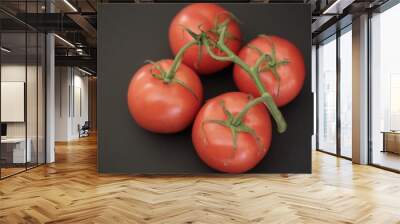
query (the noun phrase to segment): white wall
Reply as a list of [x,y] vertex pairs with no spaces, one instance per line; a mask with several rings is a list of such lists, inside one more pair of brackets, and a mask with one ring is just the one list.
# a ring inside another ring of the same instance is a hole
[[69,67],[56,67],[55,98],[55,141],[67,141],[79,138],[78,125],[83,125],[85,121],[88,121],[88,77],[75,68]]
[[56,67],[55,70],[55,141],[67,141],[68,139],[69,126],[68,124],[69,110],[68,112],[69,105],[68,100],[69,102],[69,86],[70,82],[69,69],[66,67]]

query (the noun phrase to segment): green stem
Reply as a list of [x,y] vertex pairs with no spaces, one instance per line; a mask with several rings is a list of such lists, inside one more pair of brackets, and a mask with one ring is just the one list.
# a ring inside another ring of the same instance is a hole
[[257,98],[252,100],[246,104],[244,108],[241,110],[233,120],[232,123],[235,126],[239,126],[241,124],[244,117],[249,110],[254,106],[260,103],[266,102],[263,96]]
[[175,57],[172,65],[168,72],[166,74],[164,78],[165,83],[166,82],[170,82],[174,77],[181,63],[183,56],[187,49],[194,45],[198,43],[198,42],[196,39],[185,44],[178,52]]
[[[217,48],[224,52],[228,56],[219,56],[214,53],[209,46],[208,37],[205,35],[202,36],[202,41],[205,45],[208,52],[210,56],[216,60],[221,61],[231,61],[239,66],[250,75],[260,93],[261,97],[265,100],[263,100],[277,124],[277,128],[279,133],[281,133],[285,131],[287,127],[287,124],[284,118],[279,109],[276,105],[272,97],[266,90],[260,79],[258,71],[258,67],[254,67],[252,68],[244,62],[232,51],[224,44],[226,30],[227,26],[222,26],[220,32],[219,38],[216,45]],[[257,62],[260,64],[262,61]]]
[[256,71],[252,69],[245,63],[233,52],[221,41],[221,37],[224,37],[224,33],[221,33],[220,38],[217,43],[217,47],[222,51],[226,53],[227,56],[219,56],[214,53],[209,45],[209,42],[207,37],[203,37],[203,41],[210,56],[214,59],[220,61],[231,61],[236,64],[237,64],[244,70],[249,74],[254,81],[259,91],[262,93],[266,92],[266,91],[260,80],[258,75]]
[[260,103],[265,103],[271,114],[275,120],[278,125],[277,128],[279,133],[281,133],[285,131],[287,127],[286,121],[284,119],[279,109],[274,102],[273,98],[270,94],[266,93],[259,97],[252,100],[248,103],[245,106],[233,120],[232,125],[237,126],[241,125],[242,122],[244,117],[251,108]]
[[204,35],[202,42],[203,40],[203,42],[205,46],[207,51],[213,59],[220,61],[233,61],[233,58],[229,56],[220,56],[215,54],[212,50],[210,46],[208,38],[205,36]]
[[287,128],[287,124],[284,118],[279,109],[275,103],[273,97],[268,93],[263,93],[264,100],[265,100],[264,102],[277,124],[277,128],[279,133],[281,133],[285,132]]

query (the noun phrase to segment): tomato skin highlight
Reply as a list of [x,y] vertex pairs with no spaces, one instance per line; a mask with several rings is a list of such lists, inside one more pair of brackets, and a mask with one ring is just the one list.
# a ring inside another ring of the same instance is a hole
[[[197,74],[186,65],[181,64],[176,73],[176,78],[185,83],[188,87],[192,89],[193,93],[179,84],[173,82],[166,84],[163,81],[152,76],[152,74],[161,74],[152,64],[147,64],[137,70],[132,78],[128,87],[127,100],[129,112],[138,125],[147,130],[158,133],[175,133],[181,131],[189,126],[192,122],[201,105],[203,97],[203,88],[200,80]],[[168,71],[174,61],[168,59],[157,62],[164,70]]]
[[[297,47],[286,39],[276,36],[268,36],[268,38],[259,36],[251,41],[241,49],[238,56],[248,65],[253,66],[259,57],[259,53],[255,50],[248,47],[249,46],[256,47],[265,53],[271,54],[272,44],[275,45],[277,61],[288,60],[288,64],[278,66],[277,71],[280,76],[280,85],[273,75],[271,71],[261,72],[260,77],[262,83],[266,89],[273,97],[276,104],[281,107],[287,104],[296,98],[296,97],[300,92],[303,86],[305,77],[305,68],[303,56]],[[239,90],[243,92],[252,94],[255,97],[261,96],[254,83],[247,73],[236,64],[234,67],[234,80]]]
[[[189,29],[198,35],[203,31],[207,32],[212,40],[217,40],[217,36],[208,32],[215,27],[215,21],[222,22],[231,17],[226,10],[217,4],[209,3],[195,3],[189,5],[184,8],[175,16],[170,25],[169,30],[169,41],[171,49],[174,55],[176,55],[180,48],[188,42],[193,40],[193,38],[189,33],[185,31],[185,28]],[[230,65],[232,62],[223,62],[214,60],[208,53],[205,46],[201,46],[202,50],[202,56],[200,62],[198,58],[200,47],[196,45],[188,49],[185,53],[183,60],[184,63],[192,68],[199,74],[207,75],[212,74]],[[241,40],[242,36],[237,22],[232,18],[227,27],[227,30],[230,34],[232,38],[226,38],[225,43],[233,52],[237,53],[240,49]],[[225,56],[225,53],[220,52],[218,49],[213,49],[214,53],[221,56]]]
[[237,133],[237,146],[235,150],[233,143],[233,136],[229,127],[214,123],[202,123],[208,120],[225,120],[226,116],[219,102],[223,101],[227,109],[234,115],[238,114],[249,101],[249,95],[241,92],[230,92],[218,96],[212,99],[208,100],[200,110],[196,117],[192,130],[192,141],[198,155],[208,166],[221,172],[232,173],[243,173],[255,167],[264,157],[268,151],[271,143],[272,134],[272,130],[270,117],[264,105],[259,104],[251,108],[247,113],[242,121],[247,126],[253,129],[259,138],[259,145],[253,136],[247,133],[241,132]]

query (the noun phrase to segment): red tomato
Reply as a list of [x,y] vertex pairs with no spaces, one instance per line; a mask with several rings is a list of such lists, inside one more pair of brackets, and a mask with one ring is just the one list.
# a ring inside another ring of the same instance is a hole
[[237,115],[250,100],[250,95],[239,92],[230,92],[218,96],[208,101],[201,109],[196,117],[192,131],[192,141],[199,157],[209,166],[221,172],[234,173],[240,173],[248,171],[258,164],[264,157],[270,147],[271,139],[271,122],[270,117],[264,105],[259,104],[251,108],[244,117],[241,123],[255,132],[251,134],[245,132],[237,132],[236,148],[235,149],[233,135],[229,127],[210,121],[215,120],[223,121],[229,118],[224,111],[221,103],[223,103],[226,109],[233,115]]
[[[147,64],[139,69],[134,75],[130,83],[127,96],[128,108],[132,116],[139,126],[150,131],[160,133],[173,133],[181,131],[190,125],[194,118],[200,107],[203,96],[202,84],[196,73],[186,65],[181,64],[176,73],[175,78],[184,83],[186,88],[176,82],[165,83],[161,80],[153,76],[153,74],[160,75],[160,72],[151,64]],[[157,62],[164,70],[168,71],[172,64],[172,60],[162,60]],[[188,90],[189,87],[192,91]]]
[[[267,91],[272,95],[275,101],[278,106],[284,106],[293,100],[301,91],[305,77],[305,67],[303,57],[299,49],[293,44],[287,40],[276,36],[259,36],[248,43],[247,47],[243,47],[238,56],[248,65],[253,66],[261,55],[256,50],[248,47],[251,46],[258,48],[263,52],[271,55],[273,47],[275,48],[276,56],[276,61],[278,64],[275,68],[280,77],[280,82],[275,78],[270,70],[266,71],[260,73],[260,78]],[[236,64],[234,67],[234,79],[236,84],[240,91],[249,93],[256,97],[260,95],[258,90],[252,80],[245,71]],[[264,63],[264,69],[268,64]]]
[[[169,28],[169,42],[174,55],[187,43],[194,40],[192,36],[187,31],[186,33],[185,28],[189,29],[198,35],[204,30],[212,40],[217,40],[217,35],[211,31],[216,27],[216,22],[221,23],[229,19],[231,19],[227,27],[227,31],[228,35],[225,39],[225,43],[233,52],[237,53],[240,49],[241,35],[238,23],[232,19],[230,13],[216,4],[208,3],[199,3],[195,4],[192,4],[182,9],[174,18]],[[212,59],[207,52],[205,46],[201,46],[202,50],[202,55],[199,61],[199,53],[200,47],[196,45],[189,48],[186,52],[183,58],[183,62],[195,70],[198,74],[212,74],[228,66],[232,62],[222,62]],[[226,54],[214,48],[214,52],[218,55],[225,56]]]

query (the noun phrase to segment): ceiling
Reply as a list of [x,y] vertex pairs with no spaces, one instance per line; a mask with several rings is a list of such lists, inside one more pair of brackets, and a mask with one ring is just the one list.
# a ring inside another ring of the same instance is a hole
[[[48,32],[55,32],[60,38],[55,38],[56,50],[56,63],[59,65],[72,65],[85,67],[96,72],[97,12],[97,4],[102,3],[125,3],[152,2],[152,0],[47,0],[47,5],[45,0],[1,0],[0,5],[0,19],[4,41],[1,43],[8,43],[8,47],[13,48],[15,54],[22,53],[25,42],[22,34],[17,34],[27,28],[31,31]],[[351,16],[382,4],[385,0],[335,0],[317,0],[252,0],[251,2],[262,3],[306,3],[311,5],[313,17],[312,23],[313,39],[317,40],[327,34],[327,30],[335,25],[337,21],[349,15]],[[196,2],[192,0],[154,0],[155,2]],[[222,0],[221,2],[249,2],[244,0]],[[28,54],[33,51],[34,43],[28,45]]]

